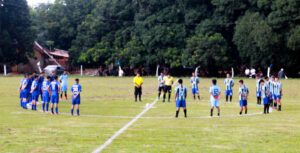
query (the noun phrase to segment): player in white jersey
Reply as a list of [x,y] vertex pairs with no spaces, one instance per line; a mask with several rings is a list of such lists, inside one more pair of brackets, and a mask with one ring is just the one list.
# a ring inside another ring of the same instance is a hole
[[258,73],[256,76],[256,93],[257,101],[257,105],[261,105],[261,87],[260,83],[261,79]]
[[200,99],[199,90],[198,85],[200,81],[198,77],[194,75],[196,74],[194,73],[192,73],[192,78],[191,76],[190,81],[192,85],[192,93],[195,101],[196,99],[196,94],[197,94],[199,101]]
[[176,108],[177,108],[176,111],[176,115],[175,117],[177,118],[179,113],[180,107],[182,107],[184,111],[184,116],[187,117],[186,102],[187,93],[187,89],[183,84],[182,78],[178,80],[179,85],[177,86],[175,90],[175,94]]
[[281,111],[281,104],[282,90],[282,84],[277,76],[275,79],[274,88],[274,92],[276,99],[277,104],[278,102],[278,111]]
[[247,86],[245,85],[244,84],[243,80],[240,80],[239,82],[240,86],[239,91],[239,95],[240,111],[240,115],[242,115],[243,110],[243,106],[245,109],[245,114],[247,114],[247,103],[249,91]]
[[211,86],[209,91],[211,96],[210,100],[211,104],[211,116],[212,118],[213,114],[214,107],[216,107],[218,111],[218,116],[220,116],[219,100],[219,97],[221,93],[220,87],[215,84],[217,84],[217,80],[215,79],[213,79],[212,82],[213,85]]
[[234,85],[234,80],[232,79],[230,74],[227,74],[227,77],[224,81],[225,86],[226,84],[226,89],[225,94],[226,98],[226,102],[228,102],[228,96],[230,96],[230,102],[232,102],[232,96],[233,94],[232,89]]
[[158,92],[158,101],[160,99],[161,91],[165,90],[164,89],[164,85],[165,87],[164,82],[164,77],[165,79],[164,72],[163,74],[162,72],[158,78],[158,85],[159,83]]

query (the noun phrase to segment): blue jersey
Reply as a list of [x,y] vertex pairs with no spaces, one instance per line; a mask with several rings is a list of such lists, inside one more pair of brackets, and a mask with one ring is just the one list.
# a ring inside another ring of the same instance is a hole
[[22,82],[21,89],[28,89],[27,85],[28,87],[28,79],[24,78],[23,80],[22,78]]
[[38,80],[34,80],[32,83],[31,88],[32,94],[35,94],[33,95],[38,94],[38,89],[39,91],[38,86]]
[[60,76],[61,84],[61,86],[67,86],[68,75],[66,74],[67,75],[63,74]]
[[58,97],[59,90],[60,89],[58,89],[60,85],[59,86],[59,82],[54,80],[54,82],[53,80],[50,84],[51,95],[56,96],[57,95]]
[[49,92],[48,89],[50,85],[50,82],[48,80],[44,80],[46,81],[43,81],[42,85],[41,89],[42,87],[43,95],[45,96],[49,96]]
[[267,83],[265,84],[261,87],[262,94],[261,92],[263,98],[269,97],[270,95],[270,89],[268,84]]
[[243,85],[241,87],[240,85],[239,92],[239,100],[246,100],[247,96],[249,92],[248,88],[246,87],[248,86]]
[[224,80],[224,84],[226,85],[226,90],[232,90],[232,88],[234,84],[234,80],[230,78],[227,78]]
[[279,95],[281,95],[281,92],[280,91],[282,87],[282,83],[280,81],[278,82],[274,82],[274,94]]
[[197,88],[198,90],[198,85],[200,81],[198,77],[191,77],[190,80],[191,84],[192,82],[192,87],[193,89]]
[[54,75],[51,74],[50,76],[50,80],[51,82],[55,80]]
[[221,91],[220,87],[216,85],[212,85],[210,88],[209,92],[213,94],[212,96],[211,94],[211,100],[215,100],[215,96],[218,96],[219,95]]
[[83,91],[82,90],[81,85],[80,85],[76,83],[74,84],[73,84],[71,88],[71,91],[75,97],[76,95],[78,99],[79,97],[80,99],[80,95],[79,92]]
[[159,87],[163,87],[164,85],[164,80],[165,76],[160,76],[158,77]]
[[187,95],[187,88],[185,86],[181,85],[180,85],[176,87],[175,92],[176,96],[176,100],[185,100],[185,96]]
[[270,81],[269,79],[269,85],[270,91],[273,95],[274,91],[274,81]]
[[256,91],[261,91],[261,87],[260,83],[261,79],[256,79]]
[[39,92],[41,91],[42,83],[43,85],[44,77],[43,76],[39,76],[38,80],[38,84]]
[[31,89],[32,81],[33,81],[32,78],[30,78],[28,79],[28,83],[27,87],[28,91]]

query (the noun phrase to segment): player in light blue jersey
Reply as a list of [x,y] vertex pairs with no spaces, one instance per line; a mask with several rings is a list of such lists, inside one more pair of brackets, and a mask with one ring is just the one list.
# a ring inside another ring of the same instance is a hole
[[[48,112],[49,105],[50,99],[50,85],[51,77],[49,76],[47,76],[47,80],[44,80],[42,84],[41,90],[42,94],[43,108],[43,112],[46,112],[44,111]],[[46,106],[46,110],[45,108]]]
[[261,79],[259,74],[257,74],[256,77],[256,93],[257,101],[257,105],[261,105],[261,88],[260,83]]
[[42,87],[42,85],[44,81],[44,73],[42,72],[39,77],[38,80],[38,86],[39,92],[38,90],[39,94],[40,98],[41,96],[41,101],[43,102],[42,94],[42,90],[40,90]]
[[79,112],[80,98],[80,94],[82,90],[80,83],[79,85],[79,80],[77,77],[75,80],[75,84],[73,84],[71,88],[72,96],[72,100],[71,113],[72,117],[73,115],[74,105],[76,105],[77,115],[78,116],[79,116]]
[[220,116],[219,100],[219,97],[221,93],[220,87],[215,84],[217,84],[217,80],[215,79],[213,79],[212,82],[213,85],[211,86],[209,91],[211,96],[210,98],[211,106],[211,116],[212,118],[213,114],[214,107],[216,107],[218,111],[218,116]]
[[276,97],[276,101],[278,104],[278,111],[281,111],[281,104],[282,90],[282,84],[279,79],[278,77],[275,78],[274,89],[274,93]]
[[182,107],[184,111],[184,116],[187,117],[186,102],[187,93],[187,89],[183,84],[183,80],[181,79],[178,80],[179,85],[178,85],[175,90],[175,94],[176,108],[177,106],[176,112],[176,116],[174,117],[178,118],[178,114],[179,114],[180,107]]
[[199,90],[198,85],[200,82],[199,78],[196,76],[195,77],[195,73],[192,73],[192,78],[191,76],[190,81],[192,85],[192,94],[194,98],[195,101],[196,99],[196,94],[197,94],[199,101],[200,99]]
[[32,98],[32,110],[37,110],[36,108],[37,104],[36,106],[37,103],[36,103],[38,99],[39,95],[38,79],[38,76],[36,75],[33,77],[34,79],[31,86],[31,91],[30,91]]
[[242,115],[243,110],[243,106],[245,109],[245,114],[247,114],[247,103],[249,92],[248,87],[245,85],[244,84],[243,80],[240,80],[239,82],[240,86],[239,91],[239,97],[240,111],[240,115]]
[[270,93],[270,95],[271,93],[270,100],[269,106],[272,107],[273,107],[274,103],[273,104],[274,100],[273,98],[274,88],[274,84],[275,78],[276,77],[272,76],[271,77],[268,82],[269,82]]
[[165,79],[164,73],[161,73],[159,77],[158,78],[158,85],[159,83],[158,92],[158,101],[160,99],[161,93],[164,89],[164,77]]
[[226,98],[226,102],[228,102],[228,96],[230,96],[230,102],[232,102],[232,96],[233,94],[232,89],[234,85],[234,80],[232,79],[230,74],[227,74],[227,77],[224,81],[225,86],[226,84],[226,89],[225,94]]
[[30,91],[28,89],[28,84],[29,80],[28,82],[29,77],[28,74],[25,74],[24,80],[23,78],[22,80],[22,84],[21,82],[20,90],[22,102],[22,104],[21,104],[24,109],[27,109],[27,105],[28,97]]
[[23,81],[27,79],[26,76],[26,74],[24,74],[24,79],[23,77],[20,83],[19,89],[17,90],[19,90],[20,98],[20,107],[23,107],[22,100],[23,102],[23,98],[22,91],[23,93],[22,87]]
[[264,108],[264,114],[270,113],[269,112],[269,105],[270,99],[271,93],[270,95],[270,90],[268,82],[264,82],[264,80],[261,80],[260,83],[261,87],[261,91],[263,100]]
[[53,106],[55,107],[56,115],[58,115],[58,109],[59,97],[60,85],[58,81],[57,82],[58,77],[56,76],[54,76],[54,82],[53,80],[50,84],[51,98],[51,113],[54,114]]
[[69,99],[67,97],[67,93],[68,89],[67,91],[67,85],[68,75],[67,71],[63,71],[65,72],[61,75],[59,81],[60,79],[61,87],[61,92],[60,96],[61,100],[63,100],[62,96],[63,98],[63,91],[65,94],[64,93],[65,97],[65,100]]

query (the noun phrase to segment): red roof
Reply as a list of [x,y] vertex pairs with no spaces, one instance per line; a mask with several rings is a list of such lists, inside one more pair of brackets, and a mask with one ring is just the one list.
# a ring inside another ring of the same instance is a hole
[[54,52],[50,52],[48,53],[54,56],[57,56],[62,57],[69,58],[69,56],[68,51],[57,49],[56,48]]

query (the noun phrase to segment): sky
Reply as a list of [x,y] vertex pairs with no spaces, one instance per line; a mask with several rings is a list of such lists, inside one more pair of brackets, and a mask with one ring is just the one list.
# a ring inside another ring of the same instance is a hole
[[32,6],[36,6],[40,3],[48,3],[48,2],[52,3],[55,1],[53,0],[27,0],[29,6],[34,7]]

